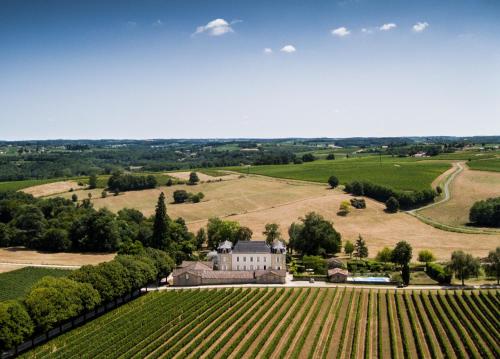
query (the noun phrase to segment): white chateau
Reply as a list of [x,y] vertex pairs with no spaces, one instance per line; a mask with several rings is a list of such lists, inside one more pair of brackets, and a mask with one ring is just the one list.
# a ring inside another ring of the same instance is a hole
[[286,271],[286,247],[284,243],[278,240],[269,246],[265,241],[239,241],[234,245],[229,241],[225,241],[220,244],[217,249],[217,257],[215,263],[218,270],[225,271],[240,271],[269,270]]

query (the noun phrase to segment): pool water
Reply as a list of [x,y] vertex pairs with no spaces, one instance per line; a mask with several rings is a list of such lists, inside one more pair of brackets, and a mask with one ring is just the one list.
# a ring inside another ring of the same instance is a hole
[[386,277],[348,277],[347,280],[347,282],[362,282],[367,283],[365,282],[382,283],[390,283],[390,278]]

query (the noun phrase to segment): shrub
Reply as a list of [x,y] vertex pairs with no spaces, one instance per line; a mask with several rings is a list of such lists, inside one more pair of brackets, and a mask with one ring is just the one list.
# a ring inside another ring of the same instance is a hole
[[338,215],[345,216],[350,212],[350,205],[348,201],[342,201],[340,205],[339,210],[337,213]]
[[387,212],[392,213],[396,213],[399,209],[400,205],[398,200],[394,197],[391,196],[386,202],[386,206]]
[[354,199],[350,199],[350,203],[353,207],[358,209],[362,209],[366,208],[366,203],[364,199],[352,198]]
[[187,201],[189,197],[187,191],[183,190],[175,190],[173,194],[174,202],[177,203],[183,203]]
[[307,153],[302,156],[302,161],[305,162],[311,162],[316,160],[315,156],[311,153]]
[[322,274],[322,275],[326,274],[327,270],[327,264],[325,260],[320,256],[309,255],[305,255],[302,260],[304,265],[307,269],[311,269],[313,270],[315,274]]
[[445,267],[437,263],[432,263],[432,262],[427,264],[427,270],[426,272],[429,277],[437,281],[438,283],[443,284],[449,284],[451,283],[452,275]]
[[328,184],[330,185],[332,189],[337,187],[339,183],[339,181],[337,177],[332,175],[333,176],[330,176],[328,180]]
[[199,178],[196,172],[191,172],[189,178],[188,182],[186,183],[189,185],[195,185],[199,182]]

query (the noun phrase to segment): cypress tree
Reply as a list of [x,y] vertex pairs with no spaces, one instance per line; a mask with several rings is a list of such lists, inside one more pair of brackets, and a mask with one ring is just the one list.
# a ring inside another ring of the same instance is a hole
[[164,250],[168,248],[168,220],[166,207],[165,202],[165,196],[163,192],[159,196],[155,212],[152,240],[152,246],[155,248]]

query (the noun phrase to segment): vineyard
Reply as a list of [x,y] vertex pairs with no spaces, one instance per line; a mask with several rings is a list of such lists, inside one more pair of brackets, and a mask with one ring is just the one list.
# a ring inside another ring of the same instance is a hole
[[339,287],[335,288],[257,288],[182,290],[150,293],[52,341],[23,355],[32,358],[160,358],[374,358],[469,358],[500,358],[500,293],[496,291],[423,291],[368,290]]
[[53,268],[30,267],[26,267],[17,270],[0,274],[0,301],[22,298],[28,293],[33,284],[42,278],[46,276],[60,277],[67,276],[72,270],[68,270]]

